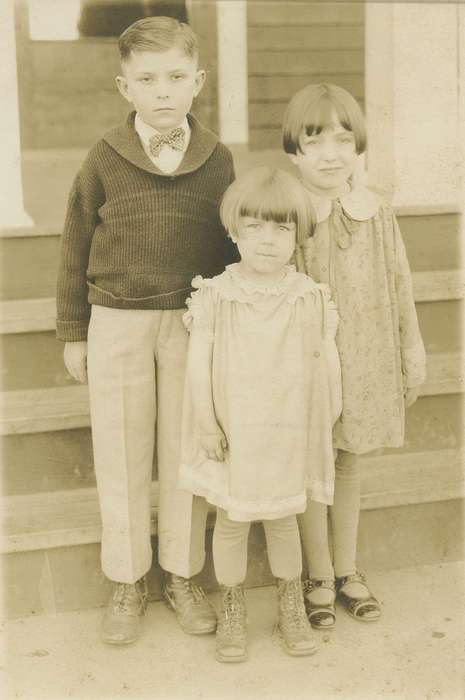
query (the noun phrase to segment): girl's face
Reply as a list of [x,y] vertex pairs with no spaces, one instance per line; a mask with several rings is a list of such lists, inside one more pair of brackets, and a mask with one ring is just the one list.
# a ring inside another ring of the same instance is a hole
[[281,223],[271,220],[266,220],[250,216],[240,217],[237,229],[237,236],[232,239],[236,242],[241,258],[241,266],[244,271],[256,279],[260,278],[268,280],[280,278],[295,249],[296,241],[296,226],[294,222],[287,222]]
[[347,130],[338,122],[334,122],[323,128],[320,133],[309,136],[303,131],[300,138],[300,150],[295,154],[290,154],[290,158],[300,171],[304,183],[319,194],[326,196],[338,196],[347,190],[347,181],[353,173],[357,162],[357,155],[355,141],[353,133]]

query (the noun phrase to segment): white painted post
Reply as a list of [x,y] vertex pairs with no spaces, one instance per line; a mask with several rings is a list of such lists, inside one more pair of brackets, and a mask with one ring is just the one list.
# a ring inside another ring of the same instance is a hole
[[370,184],[381,187],[393,196],[393,205],[423,206],[439,205],[457,209],[460,198],[459,183],[460,160],[457,75],[458,55],[458,8],[457,4],[391,2],[387,3],[367,2],[366,7],[366,105],[368,136],[368,176]]
[[0,75],[0,138],[2,145],[0,163],[0,228],[28,227],[34,225],[31,219],[24,210],[21,171],[21,163],[18,98],[14,4],[14,0],[2,0],[0,7],[0,55],[1,68]]
[[248,144],[248,85],[247,62],[247,8],[245,0],[218,0],[217,5],[218,68],[218,86],[219,128],[221,140],[227,144]]

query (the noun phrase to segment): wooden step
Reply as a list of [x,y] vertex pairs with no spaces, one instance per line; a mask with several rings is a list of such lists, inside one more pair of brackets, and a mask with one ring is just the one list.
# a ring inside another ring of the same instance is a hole
[[[0,334],[11,334],[44,331],[51,331],[55,330],[56,308],[55,298],[51,297],[44,298],[7,300],[0,303]],[[413,273],[413,281],[415,298],[415,302],[431,302],[436,301],[459,300],[465,298],[465,272],[461,270],[438,270],[434,271],[418,272]]]
[[[82,489],[78,490],[7,497],[3,499],[3,524],[2,551],[8,553],[99,542],[101,535],[100,516],[96,489]],[[464,497],[463,450],[444,450],[413,453],[401,456],[394,454],[363,458],[361,467],[362,479],[362,509],[367,510],[388,507],[454,499]],[[155,481],[152,485],[152,533],[156,535],[158,494],[158,485]]]
[[[90,426],[88,403],[88,386],[77,385],[67,387],[27,390],[7,391],[0,394],[1,417],[0,422],[0,434],[5,435],[11,434],[50,431]],[[457,351],[448,353],[437,353],[427,356],[427,380],[420,390],[421,396],[459,393],[463,392],[464,380],[464,368],[463,355]]]
[[[1,470],[2,492],[5,496],[21,495],[95,487],[91,431],[88,427],[42,432],[9,434],[2,437],[2,463]],[[446,450],[459,448],[464,444],[463,425],[463,394],[443,394],[422,397],[406,412],[405,445],[394,452],[399,455],[431,450]],[[154,454],[152,476],[153,480],[157,479],[156,455]]]

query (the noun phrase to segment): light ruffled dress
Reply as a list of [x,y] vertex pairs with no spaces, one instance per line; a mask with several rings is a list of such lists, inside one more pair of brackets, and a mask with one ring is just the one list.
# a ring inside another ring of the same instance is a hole
[[253,286],[242,277],[239,264],[232,264],[222,274],[211,279],[196,278],[192,283],[197,290],[192,294],[184,320],[189,331],[193,326],[212,347],[212,390],[216,417],[229,443],[224,463],[209,459],[199,443],[196,427],[195,402],[187,377],[184,405],[179,486],[226,510],[230,519],[244,521],[280,518],[305,511],[308,497],[327,504],[332,504],[334,487],[334,454],[332,442],[332,427],[341,410],[341,385],[339,361],[334,340],[338,319],[336,308],[330,301],[329,289],[288,265],[283,280],[268,288]]

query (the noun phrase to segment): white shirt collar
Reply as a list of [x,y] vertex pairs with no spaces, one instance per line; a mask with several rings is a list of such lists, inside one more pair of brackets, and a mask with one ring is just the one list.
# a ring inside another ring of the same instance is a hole
[[[150,139],[153,136],[161,133],[151,126],[145,123],[140,117],[138,113],[135,114],[134,127],[145,147],[148,148]],[[191,130],[186,116],[178,126],[184,129],[186,136],[182,152],[186,151],[189,143]]]
[[[348,214],[351,219],[358,221],[370,220],[378,211],[382,202],[382,198],[364,185],[358,185],[354,186],[349,192],[343,195],[338,198],[344,211]],[[329,217],[332,207],[332,199],[318,195],[308,190],[316,213],[317,223],[324,221]]]

